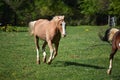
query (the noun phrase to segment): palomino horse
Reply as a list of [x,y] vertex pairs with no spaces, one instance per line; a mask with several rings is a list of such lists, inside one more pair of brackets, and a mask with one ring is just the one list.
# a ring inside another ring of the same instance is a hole
[[[50,64],[57,54],[58,50],[59,42],[61,38],[62,37],[60,36],[65,37],[66,34],[65,29],[65,25],[64,16],[56,16],[54,17],[53,18],[53,19],[49,21],[50,20],[44,19],[40,19],[36,21],[30,22],[29,25],[31,29],[31,34],[35,35],[34,36],[36,46],[37,56],[37,64],[40,64],[39,49],[39,45],[38,43],[39,39],[43,40],[44,42],[42,46],[43,58],[43,62],[46,63],[46,55],[45,48],[48,43],[48,46],[50,50],[50,56],[47,62],[49,64]],[[54,47],[53,45],[54,43]]]
[[112,44],[112,51],[110,55],[110,59],[109,68],[107,71],[107,75],[108,73],[110,76],[112,69],[112,64],[113,58],[118,49],[120,49],[120,31],[118,31],[118,33],[117,31],[113,37]]

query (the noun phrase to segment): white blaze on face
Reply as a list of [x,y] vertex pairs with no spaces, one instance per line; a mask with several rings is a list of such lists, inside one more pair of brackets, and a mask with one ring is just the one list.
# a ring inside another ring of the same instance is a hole
[[62,25],[62,32],[63,30],[62,34],[65,35],[66,35],[65,28],[65,22],[63,20]]

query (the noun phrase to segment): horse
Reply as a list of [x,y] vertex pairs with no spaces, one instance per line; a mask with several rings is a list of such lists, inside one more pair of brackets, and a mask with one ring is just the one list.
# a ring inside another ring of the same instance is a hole
[[46,55],[45,48],[47,44],[50,50],[50,56],[47,62],[47,64],[51,64],[52,60],[57,56],[58,52],[59,43],[61,38],[61,37],[65,37],[66,35],[66,28],[65,24],[66,24],[64,20],[64,16],[54,16],[52,20],[42,19],[38,19],[40,20],[33,21],[29,23],[29,26],[31,30],[31,34],[34,35],[35,45],[36,45],[37,57],[37,64],[40,64],[39,48],[39,43],[38,45],[39,39],[40,39],[44,41],[43,45],[42,46],[43,58],[43,62],[46,63]]
[[119,29],[115,28],[110,28],[105,31],[105,35],[103,36],[99,33],[98,35],[101,40],[104,41],[108,42],[108,43],[112,42],[113,37],[115,33],[119,31]]
[[119,31],[115,33],[113,37],[112,44],[112,49],[109,59],[109,67],[107,71],[107,75],[108,73],[110,76],[112,69],[112,64],[114,56],[118,49],[119,51],[120,47],[120,31]]

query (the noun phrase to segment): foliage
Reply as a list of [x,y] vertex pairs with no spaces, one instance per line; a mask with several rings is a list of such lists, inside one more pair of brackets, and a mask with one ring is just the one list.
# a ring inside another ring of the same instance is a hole
[[[119,0],[1,0],[0,3],[0,22],[4,24],[2,25],[11,24],[15,26],[18,25],[27,25],[29,21],[34,20],[41,18],[53,19],[52,18],[53,16],[58,15],[64,15],[66,16],[66,20],[69,25],[73,25],[88,24],[96,24],[97,18],[95,17],[106,15],[104,16],[112,15],[116,15],[116,18],[117,16],[119,21],[120,15],[119,16],[120,8],[120,4]],[[91,17],[93,17],[94,15],[94,17],[91,22]],[[87,15],[87,19],[86,17]],[[104,21],[103,22],[104,24]]]
[[87,14],[88,15],[93,14],[97,12],[97,6],[96,2],[97,4],[97,0],[84,0],[84,1],[81,7],[82,7],[83,10],[80,12],[83,14]]
[[6,25],[8,26],[4,26],[0,27],[0,31],[7,32],[27,32],[28,31],[27,27],[16,26]]
[[3,31],[7,32],[11,32],[15,31],[16,32],[17,31],[16,27],[13,27],[9,25],[1,27],[0,26],[0,30]]
[[118,14],[120,11],[120,1],[118,0],[110,0],[111,2],[109,9],[109,14],[116,15],[120,15],[120,14]]

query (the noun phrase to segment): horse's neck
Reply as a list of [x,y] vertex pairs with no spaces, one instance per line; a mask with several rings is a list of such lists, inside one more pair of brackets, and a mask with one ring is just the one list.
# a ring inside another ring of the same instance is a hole
[[58,27],[59,24],[58,21],[54,20],[51,20],[51,23],[55,25],[55,27]]
[[52,25],[55,25],[50,27],[54,27],[55,31],[56,29],[57,34],[60,33],[59,22],[54,20],[51,21]]

